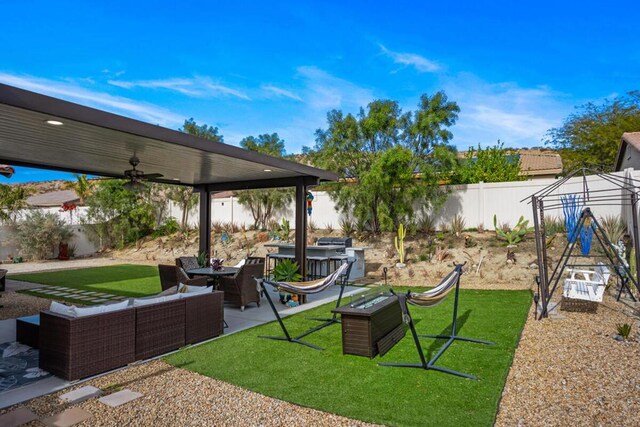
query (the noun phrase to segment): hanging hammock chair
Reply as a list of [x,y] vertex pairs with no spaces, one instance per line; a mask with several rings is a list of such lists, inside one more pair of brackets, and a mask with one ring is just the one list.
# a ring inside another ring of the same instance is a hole
[[336,283],[340,283],[340,291],[336,305],[336,309],[340,305],[342,296],[353,264],[356,260],[350,257],[345,263],[325,278],[317,280],[304,282],[282,282],[265,279],[256,279],[259,285],[262,289],[268,301],[285,336],[259,336],[259,338],[263,338],[275,340],[281,340],[304,345],[319,350],[323,350],[323,348],[301,340],[302,338],[310,334],[335,323],[341,323],[334,313],[333,318],[323,319],[311,319],[323,321],[323,323],[297,336],[292,337],[286,328],[265,286],[269,285],[279,290],[300,295],[306,295],[320,293]]
[[[450,273],[434,288],[422,293],[407,292],[406,294],[397,294],[405,320],[411,330],[415,345],[420,359],[420,363],[380,363],[379,366],[419,368],[427,370],[434,370],[470,379],[477,380],[475,376],[453,370],[445,367],[435,366],[436,362],[455,340],[491,345],[496,343],[457,335],[457,316],[460,280],[463,264],[456,264],[454,270]],[[453,315],[450,335],[418,335],[413,319],[409,310],[408,304],[423,308],[429,308],[434,307],[444,301],[449,294],[455,288],[455,298],[453,308]],[[447,341],[431,359],[427,361],[419,340],[422,337],[441,339],[447,339]]]

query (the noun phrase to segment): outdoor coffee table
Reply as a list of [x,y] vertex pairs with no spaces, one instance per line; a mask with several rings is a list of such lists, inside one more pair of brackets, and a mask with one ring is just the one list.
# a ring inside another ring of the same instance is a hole
[[21,343],[36,349],[39,348],[39,339],[40,315],[33,315],[16,319],[16,340]]
[[343,353],[373,358],[378,354],[382,356],[404,337],[405,333],[403,327],[402,312],[397,296],[387,294],[360,297],[350,304],[337,308],[331,312],[341,314]]

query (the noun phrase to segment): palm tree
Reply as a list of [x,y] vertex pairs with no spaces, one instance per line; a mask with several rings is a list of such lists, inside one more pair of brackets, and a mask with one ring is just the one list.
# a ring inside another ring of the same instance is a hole
[[73,189],[78,197],[81,205],[84,205],[88,197],[92,194],[94,186],[93,182],[89,180],[87,175],[83,174],[84,175],[75,175],[77,181],[73,182],[69,182],[65,188]]

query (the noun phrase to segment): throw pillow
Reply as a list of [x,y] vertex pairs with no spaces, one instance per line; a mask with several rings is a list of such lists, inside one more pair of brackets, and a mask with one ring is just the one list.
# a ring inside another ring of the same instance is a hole
[[179,294],[173,294],[175,295],[166,296],[151,298],[145,298],[147,299],[142,298],[134,299],[133,304],[134,307],[138,307],[172,301],[180,299],[181,295]]
[[127,300],[115,303],[103,305],[84,307],[71,307],[75,313],[76,317],[83,317],[98,314],[112,312],[122,310],[128,308],[129,304],[129,300]]
[[74,310],[75,306],[69,306],[65,304],[59,303],[55,301],[52,301],[49,310],[54,313],[65,315],[71,317],[76,317],[75,311]]

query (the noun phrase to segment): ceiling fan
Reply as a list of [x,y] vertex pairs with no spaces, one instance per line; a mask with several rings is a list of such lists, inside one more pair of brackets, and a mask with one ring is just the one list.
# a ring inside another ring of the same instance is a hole
[[[145,174],[144,171],[137,169],[137,167],[140,163],[139,159],[135,154],[129,159],[129,163],[132,168],[125,170],[123,174],[124,177],[130,181],[124,184],[124,188],[131,190],[140,190],[143,186],[142,181],[152,179],[157,179],[163,177],[163,174],[157,173]],[[109,178],[102,178],[105,179],[111,179]]]

